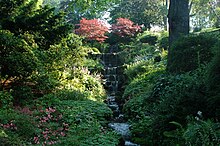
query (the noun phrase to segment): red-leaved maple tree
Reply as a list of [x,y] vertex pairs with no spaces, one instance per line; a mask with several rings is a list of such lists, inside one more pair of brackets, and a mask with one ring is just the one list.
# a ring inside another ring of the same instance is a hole
[[80,20],[80,24],[77,25],[81,26],[79,28],[75,30],[75,33],[81,36],[83,36],[89,40],[95,40],[99,42],[103,42],[109,37],[105,36],[106,32],[110,31],[109,30],[109,28],[100,20],[96,19],[88,20],[86,18],[82,18],[84,19]]
[[113,24],[111,28],[112,32],[113,33],[114,33],[122,37],[133,36],[139,32],[141,32],[141,27],[139,25],[135,25],[134,22],[133,22],[130,20],[126,18],[117,18],[119,19],[115,19],[117,20],[116,24]]

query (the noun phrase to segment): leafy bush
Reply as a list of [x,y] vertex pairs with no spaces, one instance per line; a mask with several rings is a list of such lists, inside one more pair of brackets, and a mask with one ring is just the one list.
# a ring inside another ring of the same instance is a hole
[[134,42],[132,42],[128,45],[121,45],[121,47],[122,51],[119,53],[119,57],[122,62],[126,64],[130,64],[138,61],[149,60],[153,59],[157,56],[161,56],[162,52],[163,51],[158,50],[155,46],[152,46],[146,43]]
[[12,89],[11,93],[14,98],[14,103],[17,104],[19,103],[20,105],[21,103],[26,104],[24,103],[30,101],[34,99],[34,95],[33,95],[31,87],[30,87],[26,85],[22,85],[18,86],[14,86]]
[[153,141],[154,140],[150,138],[152,137],[150,136],[152,132],[151,129],[152,131],[151,124],[152,120],[151,117],[146,116],[142,118],[137,121],[133,122],[131,126],[132,137],[132,141],[141,145],[152,145]]
[[31,79],[32,82],[35,82],[33,87],[28,86],[30,87],[28,88],[34,88],[32,89],[34,93],[32,93],[36,95],[34,96],[42,96],[44,94],[51,93],[51,91],[55,90],[58,85],[59,87],[60,83],[60,82],[57,76],[57,73],[59,72],[49,72],[45,70],[42,71],[37,74],[34,74]]
[[4,131],[7,135],[8,136],[2,139],[1,137],[2,143],[0,144],[4,145],[11,144],[24,144],[24,142],[31,141],[31,140],[34,136],[35,130],[36,127],[34,127],[35,123],[34,119],[28,115],[20,113],[20,112],[10,109],[8,110],[0,110],[0,129],[3,129]]
[[[142,93],[142,91],[144,92],[147,90],[143,88],[146,88],[151,87],[156,81],[158,76],[162,74],[164,72],[164,68],[165,68],[162,64],[161,66],[157,66],[159,67],[151,70],[150,68],[147,72],[142,73],[144,74],[140,74],[135,78],[133,78],[133,79],[126,88],[124,93],[123,98],[125,98],[129,96],[133,97],[134,96],[137,94],[138,95]],[[150,91],[152,90],[148,90],[146,91]]]
[[[170,124],[170,122],[175,121],[179,123],[184,126],[187,124],[186,117],[189,115],[195,116],[199,110],[203,112],[205,117],[208,112],[207,106],[206,93],[205,83],[204,79],[205,73],[205,68],[203,69],[197,69],[194,73],[190,73],[174,76],[166,77],[166,79],[162,79],[155,87],[154,91],[150,98],[149,98],[151,102],[156,103],[154,108],[154,112],[152,126],[153,139],[158,139],[158,142],[155,141],[155,144],[159,144],[163,143],[170,144],[171,140],[166,139],[162,134],[166,131],[171,131],[175,129],[175,125]],[[160,90],[156,93],[155,90]]]
[[[19,138],[19,136],[15,133],[8,133],[3,135],[6,135],[4,136],[0,136],[0,140],[1,146],[9,146],[22,145],[26,145],[27,143]],[[2,130],[3,133],[6,133],[4,132],[6,131]]]
[[104,128],[103,126],[106,126],[107,120],[111,119],[112,111],[103,103],[99,103],[92,101],[89,100],[83,101],[65,100],[63,101],[54,101],[53,106],[57,107],[57,111],[58,109],[62,114],[62,119],[69,125],[67,134],[65,138],[64,137],[60,139],[61,144],[68,145],[72,145],[74,142],[74,145],[78,146],[85,145],[100,145],[104,144],[109,145],[116,145],[118,142],[118,136]]
[[100,134],[95,134],[95,136],[93,137],[91,137],[85,140],[85,142],[84,142],[79,146],[84,145],[86,146],[91,145],[99,145],[114,146],[118,144],[119,142],[119,137],[116,133],[112,132],[107,132],[109,131],[105,132],[104,132]]
[[[157,72],[150,72],[144,77],[143,75],[136,78],[128,85],[123,96],[128,98],[128,102],[124,105],[124,109],[125,116],[130,118],[135,124],[131,124],[135,127],[131,127],[134,134],[133,139],[138,143],[145,145],[168,145],[183,144],[184,142],[182,137],[183,131],[178,125],[172,122],[178,123],[184,127],[187,125],[187,118],[189,115],[196,116],[198,111],[202,111],[205,118],[208,114],[207,97],[206,99],[207,92],[205,84],[206,68],[207,67],[203,67],[192,72],[174,76],[173,75],[163,74],[160,70]],[[172,136],[173,133],[176,136]]]
[[90,121],[86,123],[75,124],[70,127],[69,134],[64,140],[62,140],[60,144],[70,146],[73,144],[76,146],[100,145],[114,146],[118,144],[118,140],[119,136],[116,133],[107,131],[101,127],[99,123],[96,121],[92,119],[90,119]]
[[220,143],[220,123],[214,123],[214,122],[210,120],[204,121],[200,120],[196,121],[194,120],[190,122],[189,122],[183,135],[184,140],[185,138],[185,143],[186,145],[201,146],[208,146],[206,145],[212,146],[219,145]]
[[52,98],[56,99],[57,100],[74,100],[76,101],[81,100],[85,100],[89,97],[87,97],[88,95],[82,92],[75,90],[62,90],[58,91],[54,93],[46,95],[41,99],[46,100],[50,101],[49,100],[53,101]]
[[15,144],[19,144],[23,145],[32,143],[33,144],[37,144],[44,145],[42,144],[51,145],[57,144],[72,145],[74,142],[74,145],[103,145],[101,144],[110,145],[117,145],[119,136],[113,132],[109,131],[105,128],[107,121],[112,117],[112,111],[103,103],[99,103],[92,101],[80,101],[66,100],[62,101],[58,100],[49,100],[51,102],[47,104],[48,100],[42,100],[43,103],[38,102],[37,107],[35,105],[33,110],[27,107],[23,108],[18,107],[16,111],[12,110],[0,110],[0,130],[4,133],[0,136],[0,140],[2,145]]
[[108,36],[107,40],[106,38],[106,43],[109,43],[110,45],[125,44],[130,44],[128,43],[133,40],[132,39],[131,37],[121,37],[118,35],[114,33],[109,33]]
[[64,121],[62,113],[54,107],[48,107],[40,109],[42,108],[37,109],[35,113],[34,114],[34,118],[36,119],[37,123],[37,129],[32,141],[33,144],[38,144],[42,145],[46,144],[47,145],[51,145],[59,143],[61,138],[66,136],[69,129],[69,124],[65,121]]
[[206,84],[208,87],[209,96],[207,100],[208,100],[208,105],[209,111],[208,111],[210,118],[214,118],[219,119],[220,115],[220,110],[219,106],[220,102],[220,92],[219,94],[220,88],[220,57],[220,53],[219,49],[220,41],[216,44],[215,50],[216,55],[215,56],[210,64],[209,68],[208,69],[208,73],[206,79]]
[[179,73],[180,72],[186,72],[194,70],[199,67],[202,64],[209,62],[213,56],[211,49],[216,45],[215,44],[218,40],[219,39],[208,34],[200,34],[198,35],[190,35],[186,37],[182,37],[179,41],[177,41],[171,46],[170,51],[173,54],[168,56],[168,71],[173,72]]
[[89,70],[86,68],[73,68],[75,69],[68,71],[70,72],[65,72],[64,76],[63,74],[63,79],[61,83],[62,85],[61,87],[64,89],[76,91],[78,91],[78,93],[81,93],[87,96],[86,98],[89,99],[101,101],[104,100],[105,96],[106,96],[105,91],[101,83],[101,79],[99,75],[97,74],[90,74]]
[[0,53],[1,57],[0,67],[1,69],[1,73],[0,71],[1,76],[5,78],[7,77],[8,79],[12,77],[21,77],[21,78],[30,76],[32,73],[32,72],[36,70],[37,66],[38,60],[35,55],[33,50],[36,49],[31,46],[23,39],[14,35],[14,34],[7,30],[0,30],[0,43],[3,47],[4,46]]
[[146,102],[147,99],[150,95],[153,87],[159,76],[164,73],[165,68],[163,64],[155,64],[154,69],[153,66],[148,66],[149,68],[150,69],[146,72],[142,74],[141,74],[132,80],[126,87],[122,98],[126,101],[127,101],[124,106],[123,110],[125,114],[126,117],[132,118],[136,118],[136,116],[143,116],[143,112],[146,113],[152,108],[150,104],[149,107]]
[[[126,64],[130,64],[138,61],[149,60],[154,59],[155,62],[158,62],[165,59],[164,57],[165,57],[164,55],[166,51],[165,52],[162,46],[161,48],[159,44],[158,43],[158,39],[162,39],[163,38],[163,34],[146,31],[146,32],[140,34],[135,38],[129,43],[125,44],[121,44],[119,48],[122,50],[119,54],[119,57],[122,62]],[[146,42],[142,43],[141,40],[148,36],[148,37],[153,36],[155,36],[156,37],[153,43]]]
[[160,48],[164,48],[162,49],[167,50],[169,46],[169,43],[168,32],[162,32],[159,37],[158,40],[159,49]]
[[63,115],[67,120],[71,120],[73,121],[68,121],[68,123],[77,122],[83,121],[82,122],[89,120],[90,117],[96,119],[100,122],[103,123],[107,122],[106,119],[110,119],[111,117],[112,112],[106,105],[102,103],[98,103],[94,101],[73,101],[69,100],[67,101],[63,101],[58,104],[60,105],[57,105],[61,111],[61,112],[65,113]]
[[157,35],[150,33],[146,33],[148,34],[143,35],[139,38],[140,40],[140,42],[144,43],[148,43],[150,45],[155,45],[157,43],[158,37]]
[[136,78],[140,75],[156,71],[161,69],[165,67],[164,66],[163,63],[156,63],[154,64],[153,60],[146,60],[148,61],[143,60],[142,61],[138,61],[134,63],[130,64],[132,65],[127,65],[127,69],[124,71],[129,80],[130,81]]
[[12,107],[13,105],[13,98],[11,94],[7,92],[1,91],[0,92],[0,109],[8,109]]
[[[180,48],[177,48],[176,52],[180,53],[179,56],[171,56],[174,58],[176,57],[178,65],[181,66],[176,72],[180,74],[168,74],[162,70],[162,64],[165,62],[155,63],[152,62],[148,64],[144,61],[140,62],[135,62],[133,55],[130,62],[134,61],[135,63],[130,63],[130,65],[125,72],[128,76],[129,80],[128,84],[125,89],[123,96],[126,102],[123,109],[125,116],[130,119],[131,125],[131,130],[133,135],[132,140],[141,145],[215,145],[219,144],[219,124],[217,123],[219,115],[219,84],[218,80],[219,76],[219,51],[219,45],[217,35],[207,33],[185,37],[184,40],[176,43]],[[202,112],[202,118],[205,120],[209,118],[216,122],[216,123],[208,121],[188,121],[188,116],[197,118],[198,113]],[[214,54],[217,54],[213,61],[207,65],[208,62],[213,59]],[[201,142],[195,135],[200,135]],[[181,67],[189,70],[180,70]],[[135,48],[132,43],[131,50]],[[182,71],[186,73],[181,74]],[[141,54],[139,50],[137,52]],[[186,61],[183,59],[189,59]]]
[[[112,116],[112,112],[105,104],[100,102],[106,97],[105,91],[101,83],[101,79],[98,73],[91,74],[87,67],[95,67],[98,63],[92,60],[87,60],[89,53],[98,53],[97,49],[85,46],[83,46],[82,39],[73,33],[69,33],[69,25],[63,21],[64,15],[60,13],[55,13],[53,8],[45,7],[40,7],[36,9],[35,5],[37,1],[19,0],[9,0],[7,1],[0,1],[0,13],[2,17],[0,21],[0,46],[4,49],[0,51],[1,58],[0,63],[0,73],[2,86],[0,93],[0,145],[48,145],[52,144],[75,145],[117,145],[118,141],[118,136],[113,132],[107,130],[106,126],[107,122]],[[12,100],[18,106],[15,110],[11,109],[13,105]],[[25,105],[32,103],[29,107]]]

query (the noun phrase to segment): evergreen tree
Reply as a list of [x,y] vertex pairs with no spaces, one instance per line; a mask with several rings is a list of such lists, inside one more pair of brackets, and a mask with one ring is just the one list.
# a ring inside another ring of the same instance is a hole
[[[56,70],[54,64],[56,60],[56,56],[60,56],[62,54],[61,47],[50,47],[61,43],[63,38],[68,37],[71,27],[64,20],[64,13],[55,13],[54,8],[44,7],[39,6],[38,0],[28,1],[30,0],[8,0],[6,1],[0,1],[0,13],[1,17],[0,24],[0,54],[1,58],[0,63],[0,74],[4,87],[4,83],[9,79],[11,83],[16,82],[21,83],[28,80],[35,80],[34,82],[38,84],[43,84],[42,81],[45,83],[50,79],[49,74]],[[41,78],[44,76],[44,79]]]

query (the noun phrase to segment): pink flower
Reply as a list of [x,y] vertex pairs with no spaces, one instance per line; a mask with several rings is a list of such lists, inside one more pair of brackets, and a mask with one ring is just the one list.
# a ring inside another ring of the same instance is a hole
[[34,142],[35,144],[39,144],[39,137],[37,136],[34,137]]
[[61,136],[65,136],[65,133],[63,132],[60,133]]

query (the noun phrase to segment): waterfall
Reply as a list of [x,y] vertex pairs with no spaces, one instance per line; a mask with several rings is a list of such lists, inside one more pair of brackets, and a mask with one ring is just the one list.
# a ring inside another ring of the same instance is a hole
[[108,107],[112,109],[114,118],[111,123],[108,124],[109,127],[113,129],[122,136],[122,137],[124,141],[124,146],[138,146],[138,145],[131,142],[130,143],[131,135],[129,128],[130,126],[128,123],[124,122],[123,115],[120,110],[119,107],[118,102],[117,104],[116,97],[117,93],[120,89],[120,85],[122,81],[123,75],[123,70],[122,65],[119,59],[118,54],[117,52],[114,52],[114,49],[111,49],[110,53],[103,53],[101,58],[103,62],[104,66],[104,84],[105,82],[104,86],[107,92],[108,96],[106,100],[106,105],[107,103]]
[[105,53],[107,54],[103,54],[104,70],[105,86],[105,87],[107,91],[108,95],[115,95],[118,90],[118,80],[117,69],[118,63],[117,58],[118,58],[116,53]]

